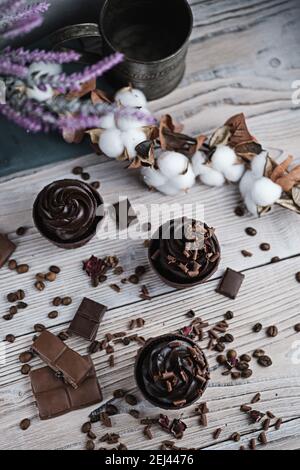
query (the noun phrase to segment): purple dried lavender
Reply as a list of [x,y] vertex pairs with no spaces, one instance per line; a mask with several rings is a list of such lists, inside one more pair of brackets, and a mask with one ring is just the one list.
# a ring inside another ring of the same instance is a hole
[[[42,14],[46,12],[50,5],[45,2],[29,5],[24,5],[24,2],[6,2],[6,9],[4,11],[0,20],[0,34],[6,39],[11,39],[23,34],[30,32],[33,29],[41,25],[43,20]],[[5,9],[5,3],[2,8]]]
[[2,53],[4,57],[8,56],[10,60],[15,63],[24,65],[36,62],[63,64],[78,61],[82,55],[72,50],[64,52],[60,52],[40,50],[37,49],[33,50],[26,50],[23,48],[11,49],[10,47],[6,47]]
[[11,62],[8,58],[0,56],[0,75],[14,76],[20,78],[24,78],[27,76],[28,72],[28,68],[23,65],[18,64]]
[[42,130],[43,126],[41,121],[35,117],[33,117],[23,116],[12,108],[7,104],[3,105],[0,105],[0,113],[4,116],[10,120],[14,122],[19,126],[31,132],[38,132]]

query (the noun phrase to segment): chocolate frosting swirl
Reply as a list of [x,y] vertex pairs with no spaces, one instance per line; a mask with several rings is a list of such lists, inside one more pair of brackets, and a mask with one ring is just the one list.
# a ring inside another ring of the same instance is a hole
[[69,180],[65,180],[55,181],[44,188],[39,195],[35,204],[35,217],[41,231],[49,238],[63,242],[73,242],[87,236],[90,232],[96,228],[95,223],[97,223],[96,210],[102,200],[89,185],[83,182],[75,180]]
[[141,354],[140,360],[137,370],[144,393],[151,401],[164,408],[178,408],[189,404],[201,396],[205,388],[209,378],[209,374],[206,359],[200,348],[192,342],[182,337],[168,335],[160,337],[150,341],[144,348]]
[[[159,240],[152,240],[150,247],[150,257],[153,264],[159,273],[169,281],[180,284],[192,284],[207,279],[215,270],[219,262],[220,256],[220,249],[218,241],[215,235],[214,230],[201,222],[184,218],[172,220],[159,228]],[[166,229],[169,225],[169,236],[166,236]]]

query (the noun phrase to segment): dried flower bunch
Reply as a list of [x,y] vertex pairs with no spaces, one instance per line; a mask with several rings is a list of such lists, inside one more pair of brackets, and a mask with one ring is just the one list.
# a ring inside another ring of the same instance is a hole
[[[101,100],[97,103],[82,99],[88,92],[96,88],[96,79],[115,66],[123,60],[122,54],[116,53],[78,72],[68,75],[62,71],[62,65],[79,60],[80,55],[74,51],[64,52],[58,52],[39,50],[27,50],[19,48],[4,47],[4,40],[12,39],[28,32],[42,23],[43,19],[43,13],[48,10],[49,4],[44,2],[28,5],[27,0],[0,0],[0,79],[5,89],[5,103],[0,105],[0,113],[28,131],[33,132],[56,130],[63,131],[67,140],[72,141],[76,132],[94,127],[100,126],[114,108],[112,104]],[[139,114],[134,107],[133,111],[135,119],[139,119],[144,113]],[[130,114],[130,108],[125,111]]]

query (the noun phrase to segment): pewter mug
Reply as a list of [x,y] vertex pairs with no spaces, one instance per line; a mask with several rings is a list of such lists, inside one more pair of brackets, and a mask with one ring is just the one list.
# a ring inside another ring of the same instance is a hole
[[157,99],[171,92],[179,83],[184,75],[188,41],[192,30],[193,18],[191,10],[187,0],[106,0],[100,14],[99,29],[102,41],[104,55],[118,50],[125,54],[125,60],[110,73],[111,77],[119,84],[124,85],[130,83],[144,92],[149,100]]

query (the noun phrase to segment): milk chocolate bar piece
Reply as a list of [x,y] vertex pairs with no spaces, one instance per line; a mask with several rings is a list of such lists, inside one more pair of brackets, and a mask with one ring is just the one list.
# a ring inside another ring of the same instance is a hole
[[74,410],[96,404],[102,401],[102,395],[100,386],[97,379],[94,366],[90,356],[84,356],[83,358],[90,368],[90,372],[82,383],[79,388],[75,389],[64,382],[62,378],[57,377],[54,371],[47,366],[31,371],[30,374],[31,386],[39,412],[40,419],[44,420],[56,417]]
[[113,210],[113,214],[112,214],[116,221],[117,227],[121,230],[127,229],[133,222],[137,222],[137,216],[134,211],[129,200],[125,199],[121,201],[117,203],[116,203],[112,206]]
[[96,337],[99,325],[107,309],[107,307],[88,298],[84,297],[69,327],[68,332],[72,334],[75,334],[88,340],[93,341]]
[[45,329],[34,342],[32,346],[32,350],[39,355],[41,359],[68,383],[74,388],[76,388],[81,384],[88,374],[92,366],[79,354],[70,348],[56,336]]
[[16,248],[15,244],[8,239],[6,235],[0,234],[0,268],[2,268],[5,263],[9,258],[15,250]]
[[217,292],[231,299],[235,299],[239,291],[245,276],[241,273],[233,270],[229,268],[227,268],[218,287],[216,291]]

